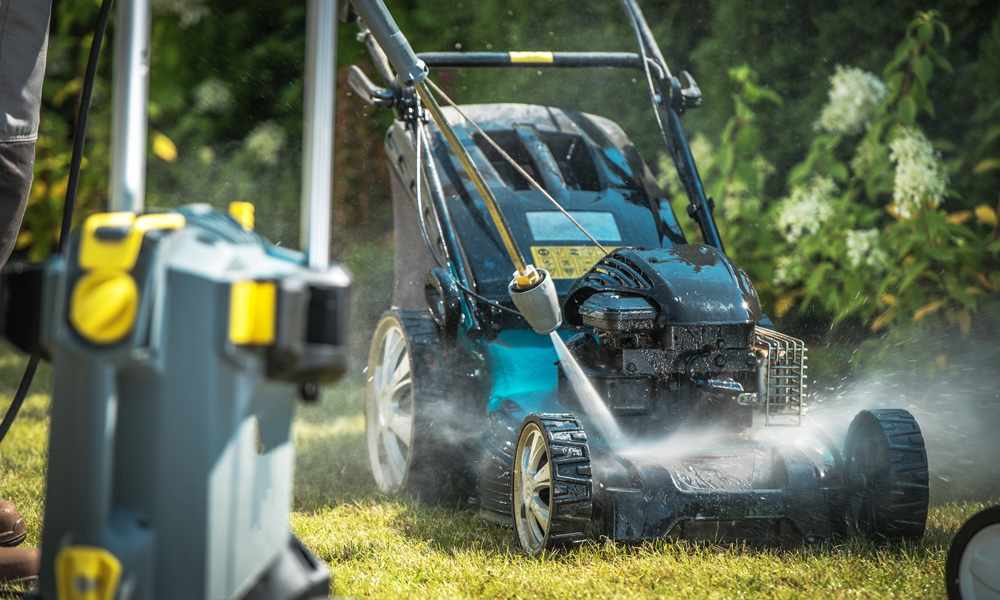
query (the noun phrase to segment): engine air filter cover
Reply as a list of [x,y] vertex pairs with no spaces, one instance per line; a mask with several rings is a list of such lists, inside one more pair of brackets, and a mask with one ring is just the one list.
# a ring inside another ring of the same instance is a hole
[[[564,311],[566,322],[575,325],[586,325],[607,330],[627,330],[652,315],[658,325],[682,325],[755,323],[762,318],[758,297],[747,275],[728,257],[713,247],[702,245],[679,245],[674,247],[648,250],[621,247],[604,257],[569,290]],[[653,325],[647,321],[646,327]]]
[[580,305],[579,313],[584,325],[606,331],[623,332],[646,331],[652,329],[656,322],[659,312],[658,307],[642,296],[625,296],[612,292],[594,294]]

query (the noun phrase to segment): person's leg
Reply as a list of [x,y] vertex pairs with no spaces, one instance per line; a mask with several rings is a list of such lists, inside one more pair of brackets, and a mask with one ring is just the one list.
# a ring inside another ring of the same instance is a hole
[[34,161],[35,141],[0,143],[0,266],[4,265],[13,250],[22,221],[31,185]]
[[[51,6],[49,0],[0,0],[0,266],[6,263],[13,248],[21,223],[32,181],[34,160],[34,146],[37,138]],[[40,558],[38,549],[9,547],[22,543],[26,534],[25,524],[14,504],[0,500],[0,580],[25,580],[37,576]]]
[[0,0],[0,267],[5,263],[13,247],[21,222],[31,184],[34,160],[34,143],[37,138],[51,6],[48,0]]

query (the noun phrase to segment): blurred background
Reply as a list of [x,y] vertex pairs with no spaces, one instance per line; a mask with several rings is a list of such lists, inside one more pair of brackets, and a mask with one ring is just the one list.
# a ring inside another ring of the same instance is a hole
[[[896,0],[888,3],[767,0],[688,3],[647,0],[640,3],[674,74],[687,70],[702,89],[703,105],[681,117],[709,194],[713,197],[727,251],[749,273],[778,328],[806,340],[810,347],[814,406],[819,411],[866,393],[865,406],[921,395],[937,414],[967,413],[968,420],[947,420],[944,439],[974,440],[973,449],[953,449],[948,456],[966,462],[997,446],[1000,380],[997,336],[1000,271],[997,211],[1000,198],[1000,4],[985,0]],[[258,231],[277,245],[298,248],[305,2],[265,0],[154,0],[147,209],[205,201],[220,208],[237,199],[256,203]],[[371,331],[391,299],[393,239],[389,182],[381,140],[393,116],[361,102],[346,85],[346,68],[353,63],[375,76],[354,24],[339,29],[332,255],[348,265],[356,279],[353,343],[358,374],[365,363]],[[635,51],[635,38],[616,0],[385,0],[416,51],[594,50]],[[621,124],[671,195],[691,242],[701,241],[690,222],[651,114],[644,81],[635,74],[596,70],[440,70],[430,74],[459,104],[510,101],[555,105],[603,115]],[[40,259],[55,249],[80,87],[99,1],[55,0],[34,185],[17,249],[23,258]],[[107,194],[111,56],[106,43],[92,112],[76,220],[106,208]]]

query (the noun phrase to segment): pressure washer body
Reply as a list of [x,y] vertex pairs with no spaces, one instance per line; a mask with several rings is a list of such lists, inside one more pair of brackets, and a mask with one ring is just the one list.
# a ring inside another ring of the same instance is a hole
[[[327,595],[330,578],[326,569],[288,531],[294,458],[290,427],[295,405],[305,386],[338,378],[345,368],[349,276],[337,264],[322,272],[307,269],[301,254],[272,246],[232,217],[200,205],[169,212],[152,214],[106,213],[90,217],[72,242],[67,259],[52,258],[36,271],[12,277],[7,286],[17,291],[7,311],[7,335],[24,348],[52,357],[54,371],[41,583],[42,597],[149,598],[292,598]],[[33,303],[41,304],[41,319],[24,328],[13,325]],[[73,596],[72,590],[95,590],[96,596]]]
[[[434,68],[628,68],[646,76],[654,112],[704,244],[689,243],[667,198],[626,134],[610,119],[555,107],[508,103],[439,107],[422,82],[414,93],[398,81],[380,50],[382,30],[365,24],[380,18],[380,0],[353,0],[359,8],[358,25],[387,87],[378,88],[355,66],[348,80],[362,99],[397,112],[386,139],[395,217],[395,305],[376,330],[369,359],[366,422],[370,466],[380,490],[438,500],[469,499],[487,519],[513,526],[524,549],[531,553],[580,544],[593,535],[626,542],[672,537],[770,542],[822,539],[856,530],[877,540],[920,537],[927,511],[927,459],[918,425],[905,410],[861,411],[842,445],[804,426],[807,351],[803,342],[774,330],[747,275],[726,255],[678,116],[700,103],[700,92],[689,75],[687,89],[671,74],[634,0],[621,0],[641,46],[638,54],[590,52],[406,53],[391,65],[406,74],[418,63]],[[523,301],[517,281],[528,261],[551,282],[556,299]]]

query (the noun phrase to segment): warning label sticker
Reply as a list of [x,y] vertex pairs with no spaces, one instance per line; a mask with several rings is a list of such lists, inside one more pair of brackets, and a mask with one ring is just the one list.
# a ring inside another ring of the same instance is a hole
[[[574,279],[582,276],[594,266],[605,255],[600,248],[592,246],[530,246],[535,266],[547,270],[554,279]],[[608,253],[617,247],[605,246]]]

